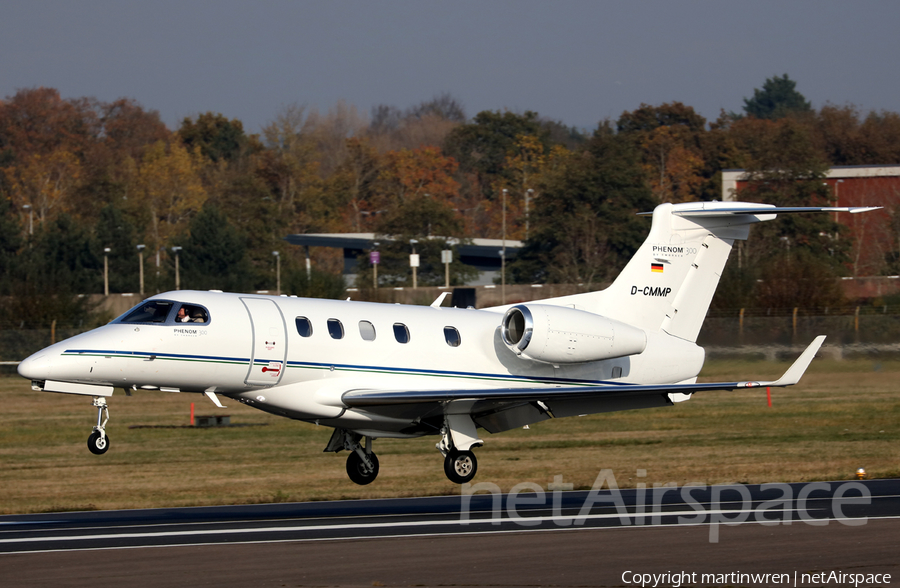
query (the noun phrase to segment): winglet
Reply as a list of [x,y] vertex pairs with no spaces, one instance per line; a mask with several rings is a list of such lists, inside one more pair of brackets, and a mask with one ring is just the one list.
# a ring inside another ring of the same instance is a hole
[[827,336],[819,335],[814,340],[804,351],[779,380],[764,385],[778,387],[789,386],[798,383],[823,343]]

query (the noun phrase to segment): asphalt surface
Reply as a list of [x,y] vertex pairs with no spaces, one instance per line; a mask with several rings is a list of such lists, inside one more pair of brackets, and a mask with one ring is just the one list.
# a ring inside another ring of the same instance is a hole
[[[587,492],[557,492],[265,505],[0,516],[0,583],[5,586],[407,586],[641,586],[642,574],[668,574],[644,585],[793,586],[888,585],[900,580],[900,480],[757,486],[730,486]],[[746,574],[782,574],[786,576],[750,576]]]

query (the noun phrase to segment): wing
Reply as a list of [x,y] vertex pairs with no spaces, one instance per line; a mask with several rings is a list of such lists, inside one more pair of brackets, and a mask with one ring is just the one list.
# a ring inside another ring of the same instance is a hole
[[550,412],[556,416],[656,406],[668,404],[667,395],[671,393],[691,394],[702,391],[743,389],[765,387],[783,387],[797,384],[824,341],[825,336],[818,336],[804,351],[780,379],[773,381],[757,381],[648,385],[628,384],[569,387],[493,388],[429,390],[351,390],[342,395],[343,404],[352,408],[360,408],[375,413],[396,415],[402,412],[408,414],[416,412],[415,405],[421,405],[422,413],[434,414],[436,406],[454,402],[465,403],[470,407],[467,412],[475,417],[498,413],[507,408],[528,405],[539,411]]

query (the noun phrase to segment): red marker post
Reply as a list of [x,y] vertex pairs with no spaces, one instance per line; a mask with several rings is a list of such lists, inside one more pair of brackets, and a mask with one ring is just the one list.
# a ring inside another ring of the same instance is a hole
[[770,387],[767,387],[767,398],[768,406],[770,407],[772,406],[771,395]]

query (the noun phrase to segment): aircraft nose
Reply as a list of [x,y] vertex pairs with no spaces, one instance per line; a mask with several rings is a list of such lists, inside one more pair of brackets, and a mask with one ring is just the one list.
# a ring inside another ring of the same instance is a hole
[[50,378],[50,363],[47,354],[43,352],[38,352],[22,361],[18,366],[17,371],[21,376],[30,380],[45,380]]

